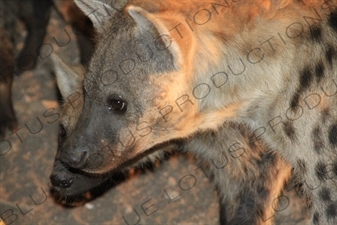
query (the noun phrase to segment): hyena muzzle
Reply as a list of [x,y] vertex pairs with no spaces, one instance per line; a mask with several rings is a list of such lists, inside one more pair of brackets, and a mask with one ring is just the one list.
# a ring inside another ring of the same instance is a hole
[[[61,146],[66,132],[71,133],[76,123],[83,106],[83,95],[82,91],[83,87],[82,83],[85,71],[82,66],[76,66],[68,65],[61,61],[57,56],[53,56],[53,60],[55,65],[55,73],[60,92],[64,100],[64,102],[60,118],[60,123],[63,125],[60,127],[59,138],[59,146]],[[66,204],[71,204],[72,197],[78,200],[81,195],[89,190],[110,181],[108,176],[103,177],[93,176],[85,176],[79,172],[71,171],[71,168],[56,158],[54,164],[53,172],[51,176],[52,185],[59,187],[57,195],[62,202],[64,199]],[[71,185],[73,189],[68,189]],[[63,198],[63,196],[68,196],[67,198]]]
[[[97,31],[97,46],[84,81],[84,98],[83,107],[73,131],[66,137],[55,158],[68,166],[88,174],[104,174],[127,167],[138,160],[170,143],[180,141],[187,150],[195,153],[205,160],[219,162],[224,161],[225,150],[232,147],[227,140],[236,136],[250,147],[262,139],[264,152],[261,162],[267,163],[277,156],[267,151],[277,152],[291,164],[304,187],[307,195],[312,201],[312,224],[337,224],[337,57],[337,5],[335,0],[327,1],[310,0],[294,1],[285,0],[275,1],[262,0],[230,1],[130,1],[124,6],[109,4],[102,1],[77,0],[77,4],[91,19]],[[214,172],[216,185],[222,190],[226,183],[225,174]],[[249,127],[248,138],[241,137],[240,126]],[[222,218],[222,224],[240,224],[229,215],[229,219]],[[289,176],[289,167],[284,166],[277,172]],[[268,177],[258,176],[257,186],[266,181]],[[264,173],[269,176],[275,171],[267,166]],[[222,205],[223,212],[228,210],[229,205]],[[256,210],[252,210],[254,219],[258,217]],[[229,173],[235,174],[237,168],[233,167]],[[229,121],[239,125],[229,126]],[[241,168],[247,166],[245,161]],[[249,151],[253,154],[254,147]]]

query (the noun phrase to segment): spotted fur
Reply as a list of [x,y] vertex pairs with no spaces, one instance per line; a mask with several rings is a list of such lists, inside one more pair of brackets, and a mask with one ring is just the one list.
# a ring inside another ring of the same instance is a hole
[[[312,203],[312,224],[337,224],[337,189],[336,185],[337,137],[337,32],[336,25],[337,1],[297,0],[200,1],[164,1],[134,0],[120,7],[113,2],[77,0],[78,5],[92,20],[98,32],[97,47],[84,80],[84,104],[82,112],[71,136],[64,143],[56,157],[71,167],[93,174],[103,174],[124,168],[150,153],[161,149],[167,144],[179,140],[187,150],[193,152],[206,161],[218,160],[223,146],[227,145],[224,136],[228,128],[223,125],[231,122],[244,126],[250,136],[245,143],[255,143],[261,140],[264,148],[281,155],[293,168]],[[269,179],[260,173],[256,184],[263,202],[270,196],[271,189],[257,186]],[[257,217],[263,217],[265,212],[256,204],[257,208],[248,211]],[[262,162],[274,161],[274,154],[264,154]],[[249,198],[242,198],[235,204],[252,205]],[[218,174],[216,184],[223,188],[223,174]],[[221,213],[227,213],[228,209],[223,207]],[[221,215],[222,223],[226,225],[226,220]],[[272,171],[264,170],[270,176]]]

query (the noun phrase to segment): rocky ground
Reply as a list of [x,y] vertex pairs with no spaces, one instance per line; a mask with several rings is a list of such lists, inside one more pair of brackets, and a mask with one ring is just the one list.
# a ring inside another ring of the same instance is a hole
[[[59,104],[52,63],[49,56],[52,52],[60,55],[65,61],[76,64],[79,60],[76,40],[70,26],[66,24],[55,11],[53,11],[44,45],[41,52],[36,69],[24,72],[21,76],[15,77],[13,91],[14,106],[19,122],[19,128],[14,134],[8,133],[4,140],[0,140],[0,216],[7,225],[34,224],[88,224],[92,225],[107,224],[111,225],[146,224],[218,224],[218,196],[208,179],[198,167],[198,163],[191,156],[173,156],[166,161],[155,166],[153,170],[149,169],[135,173],[119,184],[109,189],[91,201],[80,204],[76,207],[65,207],[57,203],[51,195],[49,187],[49,176],[51,172],[57,147],[58,117]],[[295,191],[285,192],[285,196],[275,215],[276,224],[288,225],[305,224],[304,198],[299,198]],[[19,23],[18,28],[24,36],[24,27]],[[18,50],[22,47],[22,42],[17,45]],[[71,35],[69,39],[65,31]],[[190,185],[188,191],[185,185]]]

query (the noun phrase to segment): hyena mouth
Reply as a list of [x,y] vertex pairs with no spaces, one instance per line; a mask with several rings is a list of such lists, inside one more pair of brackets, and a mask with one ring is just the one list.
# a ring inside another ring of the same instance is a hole
[[81,205],[88,201],[92,200],[100,196],[105,193],[108,189],[112,188],[125,180],[124,174],[119,174],[114,176],[108,176],[104,178],[92,178],[84,176],[75,175],[73,185],[68,188],[63,188],[55,186],[51,187],[50,191],[55,201],[63,205],[68,206],[76,206]]
[[[112,155],[108,156],[95,153],[92,157],[87,158],[87,162],[85,164],[85,168],[83,168],[79,172],[90,177],[97,177],[102,178],[112,176],[119,172],[126,171],[132,167],[137,167],[146,163],[152,164],[158,160],[161,160],[163,155],[172,152],[177,151],[181,152],[181,147],[183,143],[183,139],[173,139],[160,143],[156,144],[148,149],[144,150],[137,154],[130,154],[126,156],[120,156]],[[126,150],[132,153],[133,149]],[[115,163],[111,164],[112,160]]]
[[[66,205],[75,201],[77,202],[82,199],[90,193],[89,196],[97,195],[97,193],[101,193],[119,183],[123,181],[126,177],[127,172],[132,166],[143,165],[147,162],[151,164],[162,157],[164,151],[171,149],[175,150],[179,148],[179,141],[170,141],[164,143],[158,144],[136,156],[116,164],[117,166],[106,171],[90,170],[88,166],[94,167],[94,162],[86,163],[86,169],[73,168],[68,164],[58,159],[55,160],[54,166],[51,176],[50,174],[51,186],[51,191],[56,200]],[[105,157],[105,160],[109,161],[109,157]]]
[[92,199],[98,197],[102,194],[108,189],[109,189],[125,180],[125,173],[121,172],[112,174],[88,174],[80,170],[71,168],[65,164],[58,160],[55,161],[54,169],[50,177],[52,187],[51,185],[50,191],[56,201],[64,205],[73,206],[77,205]]
[[104,177],[103,176],[99,177],[89,176],[85,174],[79,170],[73,169],[68,166],[60,161],[56,159],[54,166],[54,168],[50,177],[52,188],[51,186],[52,191],[58,192],[60,196],[65,196],[76,195],[81,194],[96,186],[98,186],[103,183],[107,181],[109,177],[108,176]]

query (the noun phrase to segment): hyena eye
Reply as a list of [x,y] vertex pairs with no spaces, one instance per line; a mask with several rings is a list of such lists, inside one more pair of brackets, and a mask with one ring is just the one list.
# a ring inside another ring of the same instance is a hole
[[59,137],[61,138],[65,138],[67,135],[67,133],[63,125],[61,124],[60,123],[59,132]]
[[127,103],[119,96],[112,95],[110,96],[109,97],[107,101],[109,111],[111,111],[113,110],[125,112],[127,108]]

